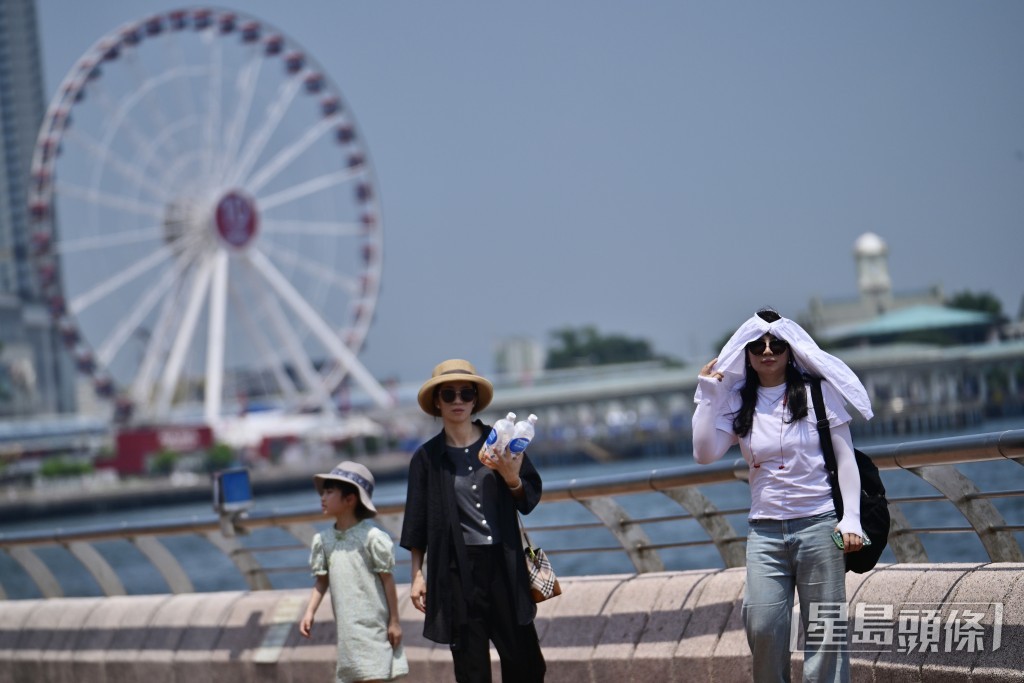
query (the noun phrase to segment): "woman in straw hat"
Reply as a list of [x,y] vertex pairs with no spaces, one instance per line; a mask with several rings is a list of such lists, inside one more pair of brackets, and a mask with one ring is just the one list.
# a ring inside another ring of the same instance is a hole
[[[761,309],[735,332],[717,357],[704,366],[699,374],[693,425],[694,459],[704,465],[719,459],[736,443],[749,466],[751,504],[746,554],[747,576],[742,613],[753,658],[753,680],[757,683],[790,681],[790,629],[794,590],[798,593],[804,630],[807,634],[812,612],[830,615],[846,603],[844,552],[860,551],[865,537],[860,518],[860,479],[851,439],[846,401],[868,420],[873,416],[866,390],[851,369],[839,359],[821,350],[802,327],[771,309]],[[844,641],[820,637],[821,620],[818,639],[809,636],[804,650],[803,681],[819,683],[849,681],[849,660]],[[837,517],[822,450],[805,374],[819,377],[833,443],[844,510],[842,520]]]
[[417,449],[410,463],[404,523],[400,543],[412,556],[412,581],[410,597],[415,607],[425,614],[424,636],[433,641],[450,645],[458,682],[491,681],[489,642],[493,642],[501,660],[503,681],[544,681],[545,665],[533,621],[537,610],[530,593],[524,553],[518,529],[517,512],[527,514],[539,503],[542,491],[541,478],[525,453],[514,458],[507,449],[494,460],[477,458],[491,427],[472,417],[492,402],[493,384],[479,375],[469,361],[455,359],[441,362],[419,391],[418,402],[423,411],[442,420],[442,431]]

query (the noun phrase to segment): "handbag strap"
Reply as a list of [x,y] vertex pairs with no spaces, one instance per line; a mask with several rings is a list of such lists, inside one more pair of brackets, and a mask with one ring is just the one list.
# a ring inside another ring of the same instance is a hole
[[519,523],[519,527],[521,539],[524,549],[532,548],[533,547],[526,530],[521,514],[517,510],[517,518]]

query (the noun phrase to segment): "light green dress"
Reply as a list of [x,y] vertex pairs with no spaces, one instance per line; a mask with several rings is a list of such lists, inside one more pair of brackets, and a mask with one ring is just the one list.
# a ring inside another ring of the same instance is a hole
[[336,679],[342,683],[380,679],[390,680],[408,673],[408,665],[402,646],[392,648],[386,635],[389,611],[382,583],[377,574],[392,573],[395,563],[393,542],[386,532],[373,525],[370,520],[363,520],[345,532],[332,529],[317,534],[312,541],[310,561],[313,574],[317,576],[328,575],[332,605],[337,626],[338,645]]

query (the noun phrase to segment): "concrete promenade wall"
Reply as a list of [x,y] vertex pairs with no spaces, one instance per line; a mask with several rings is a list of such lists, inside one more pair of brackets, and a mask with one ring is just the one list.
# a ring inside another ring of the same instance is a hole
[[[60,682],[232,683],[236,681],[332,681],[336,631],[328,601],[321,608],[312,641],[301,638],[296,628],[308,595],[308,590],[61,599],[0,602],[0,683],[47,681]],[[744,569],[565,578],[561,597],[540,605],[537,624],[552,683],[710,681],[727,683],[751,681],[750,657],[740,617]],[[864,576],[847,574],[851,611],[858,603],[894,605],[896,612],[913,603],[1002,604],[1001,645],[993,652],[992,631],[987,629],[982,651],[898,653],[894,647],[883,653],[856,653],[852,660],[852,681],[918,681],[995,682],[1024,680],[1024,564],[931,564],[883,566]],[[449,650],[421,637],[422,618],[407,601],[408,586],[398,587],[411,682],[454,682]],[[800,654],[794,654],[794,680],[800,680]],[[501,680],[495,657],[495,680]]]

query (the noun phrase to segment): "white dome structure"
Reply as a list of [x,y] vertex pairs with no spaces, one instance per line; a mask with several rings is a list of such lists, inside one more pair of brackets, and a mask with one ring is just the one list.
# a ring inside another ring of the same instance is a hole
[[872,232],[866,232],[855,241],[854,249],[858,278],[858,288],[863,299],[874,299],[878,313],[886,309],[888,301],[891,297],[891,280],[889,275],[887,259],[888,249],[886,243],[876,234]]
[[856,256],[878,256],[887,254],[888,248],[883,239],[873,232],[866,232],[855,241],[854,250]]

